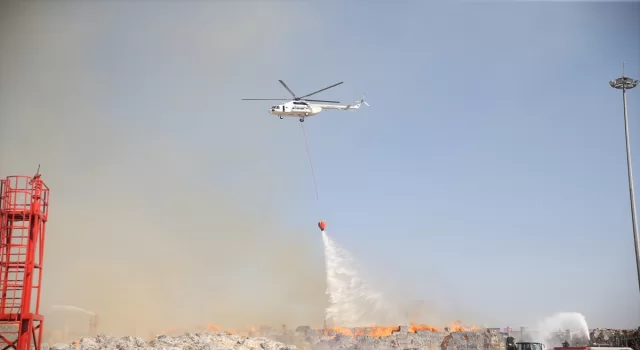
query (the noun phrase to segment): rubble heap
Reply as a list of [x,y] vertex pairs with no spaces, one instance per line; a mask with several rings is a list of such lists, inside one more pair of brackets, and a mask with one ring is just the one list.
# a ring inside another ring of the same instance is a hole
[[[189,333],[179,336],[173,336],[161,335],[149,342],[137,337],[113,337],[102,335],[92,338],[84,338],[71,344],[53,344],[49,350],[130,350],[157,349],[210,350],[288,350],[308,349],[312,350],[355,349],[389,349],[442,350],[462,350],[466,349],[481,350],[495,350],[504,348],[504,342],[500,334],[493,330],[479,330],[464,332],[439,332],[420,330],[413,332],[407,327],[398,327],[388,334],[377,336],[366,335],[366,329],[343,329],[344,333],[328,332],[307,327],[299,327],[294,331],[288,331],[286,335],[281,334],[277,337],[275,333],[268,337],[246,337],[225,332],[209,333]],[[286,345],[285,343],[300,345]]]
[[141,338],[128,336],[122,337],[112,337],[103,335],[99,335],[94,338],[84,338],[72,344],[55,344],[49,348],[53,350],[138,350],[147,349],[180,350],[297,350],[297,346],[287,345],[263,337],[249,338],[223,332],[218,333],[188,333],[177,337],[162,335],[158,336],[150,342],[146,342]]
[[[428,330],[417,330],[404,326],[386,328],[383,333],[372,332],[372,328],[341,328],[330,330],[315,329],[304,326],[291,330],[280,332],[274,329],[263,330],[265,336],[255,337],[247,337],[225,332],[186,333],[179,336],[160,335],[148,342],[138,337],[113,337],[102,335],[92,338],[84,338],[71,344],[54,344],[49,350],[130,350],[165,349],[170,350],[241,350],[353,350],[357,349],[388,350],[505,350],[505,334],[496,329],[490,329],[443,332]],[[640,350],[640,328],[635,330],[595,329],[590,332],[591,345],[626,346]],[[586,346],[586,340],[567,332],[556,333],[557,340],[571,340],[571,346]]]
[[626,330],[598,328],[590,331],[590,340],[592,345],[599,345],[603,346],[607,345],[612,346],[627,346],[636,349],[640,349],[640,326],[636,329]]
[[461,350],[465,349],[482,350],[492,350],[504,348],[504,341],[500,333],[494,330],[480,330],[457,332],[437,332],[425,330],[410,332],[408,327],[402,326],[388,335],[378,337],[366,335],[358,329],[349,329],[354,335],[339,333],[334,336],[322,334],[318,334],[313,330],[307,330],[305,339],[312,349],[316,350],[339,349],[389,349],[442,350]]

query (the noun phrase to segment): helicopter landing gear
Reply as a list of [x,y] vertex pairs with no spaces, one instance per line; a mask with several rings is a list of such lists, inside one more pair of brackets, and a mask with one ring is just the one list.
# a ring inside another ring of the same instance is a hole
[[281,119],[283,119],[283,117],[281,116],[278,117]]
[[304,118],[300,118],[299,120],[300,122],[304,122]]

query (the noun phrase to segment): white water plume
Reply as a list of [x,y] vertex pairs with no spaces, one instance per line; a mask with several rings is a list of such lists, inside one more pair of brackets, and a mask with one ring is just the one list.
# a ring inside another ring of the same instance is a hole
[[562,345],[560,344],[565,340],[569,341],[569,339],[561,339],[556,336],[556,334],[561,334],[567,330],[580,337],[584,337],[588,341],[590,337],[588,325],[585,318],[581,313],[575,312],[559,312],[538,322],[536,329],[537,336],[535,340],[545,344],[549,348]]
[[370,326],[376,324],[383,324],[398,323],[399,319],[397,308],[393,308],[380,292],[375,291],[368,283],[359,276],[357,265],[351,254],[334,241],[323,230],[322,235],[325,254],[327,293],[330,299],[330,306],[326,309],[325,318],[345,327]]
[[93,316],[95,315],[95,313],[81,308],[76,306],[70,305],[53,305],[52,308],[58,310],[75,311],[84,313]]

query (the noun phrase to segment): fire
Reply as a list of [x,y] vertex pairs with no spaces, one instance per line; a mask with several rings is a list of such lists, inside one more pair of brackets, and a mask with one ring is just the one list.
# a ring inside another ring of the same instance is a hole
[[462,325],[460,321],[455,321],[449,325],[450,332],[466,332],[470,330],[463,326]]
[[410,333],[416,333],[416,332],[421,330],[435,332],[440,332],[439,328],[423,324],[419,324],[411,323],[409,330]]
[[348,336],[354,336],[354,335],[352,331],[346,328],[335,325],[331,328],[326,328],[323,333],[324,333],[325,336],[330,336],[329,331],[333,331],[336,334],[342,334]]
[[[332,337],[338,334],[351,337],[366,336],[377,338],[389,336],[396,332],[400,331],[401,326],[376,326],[351,329],[337,325],[330,327],[324,327],[323,332],[324,336],[328,336]],[[233,330],[226,329],[213,323],[209,323],[204,327],[197,327],[198,329],[216,333],[224,332],[228,334],[234,334],[242,336],[254,336],[262,334],[273,329],[270,325],[243,327],[243,329]],[[475,331],[481,329],[475,326],[466,327],[459,321],[455,321],[445,328],[445,331],[450,333]],[[410,333],[416,333],[419,331],[442,332],[439,327],[411,322],[407,330]],[[180,331],[174,328],[172,329],[167,329],[162,334],[176,334]],[[286,332],[286,327],[284,324],[282,330]],[[321,328],[312,328],[319,330]]]
[[[353,330],[337,325],[325,328],[323,334],[326,336],[334,336],[338,334],[355,337],[362,336],[368,336],[377,338],[391,335],[391,334],[400,330],[400,326],[377,326],[362,328],[356,328]],[[408,333],[416,333],[419,331],[441,332],[440,328],[434,326],[423,324],[419,324],[412,322],[408,328]],[[447,327],[446,331],[451,333],[458,332],[467,332],[481,329],[473,325],[471,328],[464,327],[460,321],[455,321]]]
[[368,330],[365,334],[365,335],[373,337],[379,337],[388,336],[390,335],[394,332],[396,332],[400,330],[399,326],[394,327],[384,326],[375,326],[368,329]]
[[392,333],[400,330],[400,326],[376,326],[364,328],[356,328],[354,332],[347,328],[335,325],[330,328],[325,328],[324,333],[325,336],[330,336],[332,331],[336,334],[342,334],[348,336],[356,337],[364,335],[365,336],[375,337],[377,338],[391,335]]
[[207,330],[211,332],[222,332],[223,330],[222,328],[212,323],[208,323],[207,326]]
[[475,331],[480,330],[480,328],[475,326],[476,325],[472,325],[470,329],[462,325],[462,324],[459,320],[452,323],[448,326],[450,332],[464,332]]

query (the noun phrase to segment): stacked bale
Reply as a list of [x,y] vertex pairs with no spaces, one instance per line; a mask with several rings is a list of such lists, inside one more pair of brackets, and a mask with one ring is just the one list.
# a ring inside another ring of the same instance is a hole
[[111,350],[115,349],[124,350],[158,350],[162,349],[183,350],[297,350],[296,346],[287,345],[263,337],[251,338],[220,332],[222,333],[188,333],[177,337],[162,335],[158,336],[147,344],[142,338],[134,337],[113,337],[102,335],[92,338],[84,338],[72,344],[55,344],[50,347],[51,350]]
[[630,347],[636,350],[640,350],[640,327],[636,329],[621,330],[623,329],[609,329],[599,328],[591,330],[590,335],[590,339],[591,345],[622,347]]
[[334,335],[330,333],[326,336],[308,336],[307,339],[312,348],[317,350],[350,349],[387,349],[438,350],[495,350],[504,349],[504,342],[500,334],[496,331],[482,330],[463,332],[437,332],[421,330],[414,333],[408,331],[408,327],[401,327],[387,336],[375,337],[359,334],[357,329],[351,329],[353,335],[339,333]]

